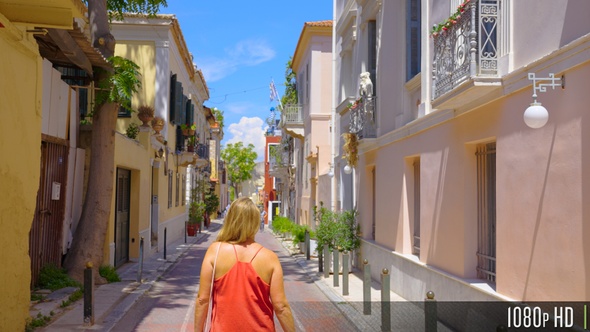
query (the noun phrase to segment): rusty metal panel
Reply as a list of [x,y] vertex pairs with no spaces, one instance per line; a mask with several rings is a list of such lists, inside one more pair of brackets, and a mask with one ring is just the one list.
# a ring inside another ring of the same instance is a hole
[[53,142],[43,141],[41,148],[41,171],[36,210],[30,233],[30,247],[29,252],[31,260],[31,280],[32,286],[37,284],[41,268],[50,264],[61,267],[62,254],[61,250],[62,245],[63,223],[65,208],[65,196],[67,181],[67,172],[68,150],[67,141],[63,142],[57,141]]

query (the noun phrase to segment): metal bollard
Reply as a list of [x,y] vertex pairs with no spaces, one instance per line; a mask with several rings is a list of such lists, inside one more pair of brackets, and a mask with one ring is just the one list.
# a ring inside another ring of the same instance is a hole
[[139,265],[137,278],[137,282],[139,282],[139,284],[142,280],[143,262],[144,248],[144,239],[142,236],[140,239],[139,262]]
[[384,268],[381,275],[381,319],[382,323],[381,327],[381,331],[391,331],[391,313],[390,308],[391,304],[390,299],[390,277],[388,269]]
[[184,234],[184,242],[186,245],[187,241],[187,227],[188,221],[185,221]]
[[349,252],[345,251],[343,253],[342,265],[343,275],[342,284],[343,282],[342,289],[342,294],[345,295],[349,295],[349,266]]
[[318,253],[318,265],[319,271],[317,272],[322,273],[324,271],[323,260],[323,250],[321,250],[317,249]]
[[90,326],[94,325],[94,308],[93,304],[94,296],[94,283],[93,266],[92,262],[88,262],[84,271],[84,308],[83,312],[84,316],[84,326]]
[[334,287],[338,287],[339,285],[339,250],[334,250],[333,253],[333,285]]
[[305,244],[306,256],[306,260],[310,260],[310,234],[308,230],[306,228],[305,235]]
[[363,312],[366,316],[371,314],[371,280],[370,265],[367,259],[364,259],[363,262],[364,267],[363,282]]
[[324,251],[324,276],[325,278],[329,278],[330,266],[330,259],[331,257],[328,244],[324,244],[323,253]]
[[437,305],[434,292],[428,291],[426,295],[424,306],[425,314],[425,332],[437,332]]
[[164,260],[166,260],[167,254],[167,228],[164,229],[164,234],[163,251],[163,256]]

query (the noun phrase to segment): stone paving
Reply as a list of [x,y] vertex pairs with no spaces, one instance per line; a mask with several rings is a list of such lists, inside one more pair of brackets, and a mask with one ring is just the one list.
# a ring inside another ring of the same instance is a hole
[[[37,330],[42,331],[117,331],[116,326],[122,326],[121,321],[134,306],[150,306],[150,317],[143,317],[141,322],[129,331],[193,331],[192,312],[194,308],[194,294],[198,288],[198,270],[205,250],[209,244],[213,242],[222,224],[222,220],[214,220],[208,230],[194,237],[189,237],[185,245],[184,238],[169,244],[165,260],[160,252],[144,260],[141,282],[137,282],[139,267],[137,262],[130,263],[118,270],[123,280],[117,283],[98,286],[95,290],[95,324],[91,326],[84,326],[82,321],[83,313],[83,301],[79,301],[58,314],[47,327]],[[380,296],[380,285],[374,280],[371,285],[371,315],[363,314],[362,277],[360,271],[354,270],[349,275],[349,295],[342,296],[342,278],[339,287],[333,286],[333,275],[326,279],[318,271],[318,261],[316,256],[307,261],[305,256],[292,249],[291,242],[276,236],[268,228],[256,235],[256,241],[279,255],[284,271],[285,289],[294,314],[297,331],[382,331]],[[423,310],[391,292],[391,331],[424,331]],[[176,279],[181,275],[193,275],[190,280],[186,279],[182,288],[166,285],[167,274]],[[183,272],[174,264],[185,259],[190,260],[191,272]],[[149,302],[147,294],[154,295],[160,294],[165,301],[158,304],[156,301]],[[178,310],[178,315],[166,310],[173,307]],[[182,297],[172,294],[181,292],[187,295]],[[440,323],[438,331],[447,331]],[[170,297],[179,299],[172,304]],[[282,331],[277,320],[277,330]],[[160,310],[160,304],[164,303],[164,308]]]

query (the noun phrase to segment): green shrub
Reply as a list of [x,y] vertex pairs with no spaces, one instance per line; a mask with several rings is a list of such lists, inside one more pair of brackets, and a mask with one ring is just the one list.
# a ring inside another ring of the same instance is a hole
[[80,283],[79,283],[67,275],[65,269],[59,268],[51,264],[47,265],[41,269],[39,277],[39,287],[48,289],[54,291],[62,288],[69,287],[81,287]]
[[303,225],[298,225],[294,224],[292,232],[294,237],[293,239],[293,243],[296,244],[300,243],[305,241],[305,234],[307,230],[308,232],[308,227]]
[[99,275],[106,279],[108,283],[117,282],[121,281],[121,280],[117,272],[113,266],[109,265],[104,265],[99,267]]
[[316,231],[317,242],[318,248],[322,248],[326,243],[331,251],[339,249],[341,250],[352,251],[360,248],[360,226],[357,222],[357,211],[353,209],[340,212],[335,212],[328,210],[322,206],[320,209],[314,209],[314,214],[318,223]]
[[272,223],[273,230],[278,233],[286,233],[291,232],[293,231],[293,227],[295,224],[288,218],[283,216],[280,216],[273,218]]

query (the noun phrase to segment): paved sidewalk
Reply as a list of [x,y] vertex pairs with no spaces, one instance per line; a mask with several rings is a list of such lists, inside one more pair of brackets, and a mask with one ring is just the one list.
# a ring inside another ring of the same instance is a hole
[[51,301],[39,303],[31,307],[31,316],[36,317],[38,313],[49,316],[52,311],[58,318],[54,318],[48,326],[36,329],[36,331],[51,332],[74,331],[110,331],[115,324],[122,318],[125,312],[131,308],[142,295],[148,291],[159,278],[175,264],[178,259],[190,246],[197,245],[215,236],[221,226],[221,220],[214,220],[209,228],[193,237],[187,237],[186,244],[183,237],[166,245],[166,259],[163,258],[163,252],[155,253],[149,257],[144,258],[141,277],[141,282],[137,282],[139,267],[139,262],[129,262],[117,270],[122,281],[113,283],[96,286],[94,293],[94,310],[95,324],[91,326],[85,326],[83,320],[83,303],[82,299],[65,308],[59,307],[63,300],[67,300],[69,293],[65,290],[62,297],[55,295]]
[[[58,309],[61,300],[37,304],[30,310],[33,317],[38,311],[48,316],[50,310],[60,311],[48,326],[36,330],[45,332],[62,331],[111,331],[129,309],[147,292],[151,289],[155,282],[171,268],[176,262],[191,246],[202,245],[212,242],[222,225],[222,219],[213,220],[208,230],[194,237],[187,237],[186,245],[183,238],[167,245],[167,257],[163,260],[163,253],[160,252],[144,259],[142,278],[142,282],[137,282],[139,262],[130,262],[117,270],[123,281],[97,286],[94,291],[95,299],[94,304],[95,322],[94,326],[83,326],[83,299],[64,309]],[[255,239],[262,244],[270,244],[275,248],[284,251],[285,255],[296,261],[301,270],[338,309],[343,317],[347,318],[354,325],[352,330],[363,331],[381,331],[381,314],[380,310],[381,286],[377,281],[372,280],[371,289],[371,315],[363,315],[363,284],[362,271],[355,269],[349,274],[349,295],[342,295],[343,275],[339,275],[339,286],[335,287],[333,275],[325,279],[323,273],[319,273],[318,258],[313,256],[308,261],[305,255],[292,248],[291,242],[276,236],[270,229],[266,228]],[[406,309],[414,306],[407,306],[397,313],[393,310],[391,331],[403,331],[410,330],[404,321],[410,316],[414,319],[423,314],[414,310],[409,313]],[[391,304],[408,302],[395,293],[390,291]],[[322,305],[317,303],[298,303],[311,311],[313,306]],[[298,325],[303,331],[313,327]],[[411,327],[417,327],[414,320]],[[424,330],[422,325],[418,330]]]

